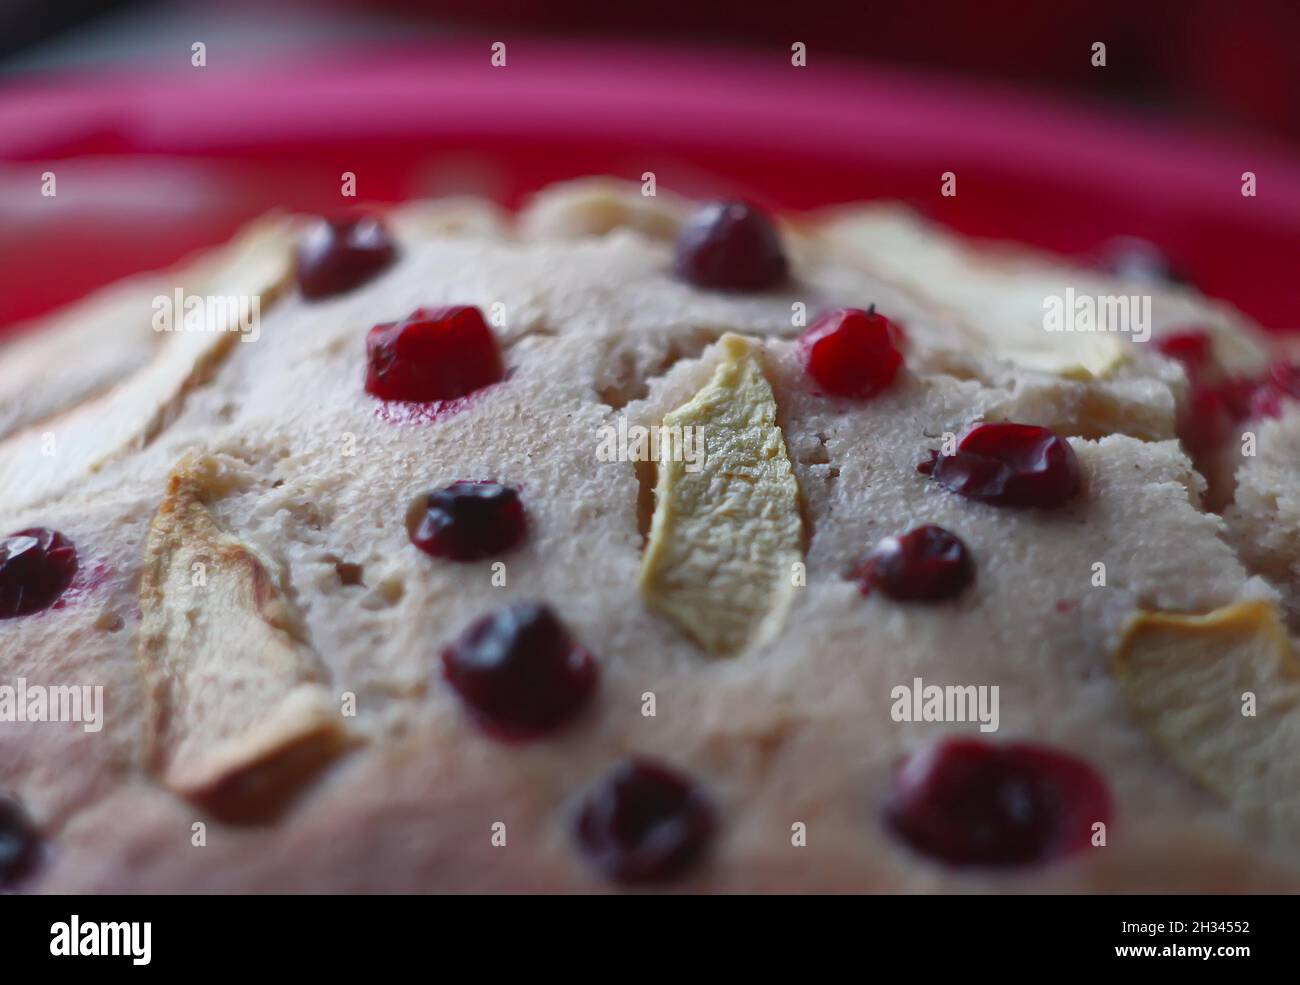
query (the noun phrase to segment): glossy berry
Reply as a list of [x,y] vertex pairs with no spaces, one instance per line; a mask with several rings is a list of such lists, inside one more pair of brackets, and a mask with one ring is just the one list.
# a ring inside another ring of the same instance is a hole
[[32,871],[39,857],[41,841],[35,826],[18,800],[9,794],[0,792],[0,888],[12,887]]
[[484,481],[476,482],[460,481],[426,495],[418,515],[418,524],[411,534],[414,545],[432,556],[459,561],[473,561],[501,554],[518,544],[523,538],[526,527],[525,512],[516,490],[494,482]]
[[973,581],[975,572],[973,561],[964,543],[952,533],[936,525],[923,525],[900,536],[886,538],[872,551],[858,568],[856,575],[863,595],[877,589],[893,599],[903,601],[936,601],[956,597]]
[[528,739],[556,729],[572,721],[593,696],[599,675],[595,658],[573,639],[549,607],[534,603],[518,603],[499,610],[475,622],[442,653],[444,676],[486,728],[505,739]]
[[375,325],[367,335],[368,368],[365,390],[384,400],[425,402],[458,398],[503,379],[504,367],[497,342],[479,310],[471,306],[452,306],[435,309],[419,309],[400,322]]
[[679,278],[701,287],[737,291],[759,291],[779,285],[787,276],[788,266],[778,232],[767,215],[754,207],[742,202],[714,202],[704,206],[689,219],[680,233],[676,248],[674,269]]
[[46,609],[53,605],[70,585],[77,570],[77,553],[74,545],[59,532],[43,528],[30,528],[11,535],[0,542],[0,619],[22,616]]
[[716,826],[712,806],[690,779],[661,764],[643,759],[631,759],[617,766],[588,793],[578,812],[575,828],[576,840],[593,866],[612,881],[629,884],[665,881],[685,871],[701,856],[711,840]]
[[345,293],[361,285],[387,268],[397,257],[396,247],[381,219],[368,213],[321,219],[302,238],[296,252],[295,275],[303,296],[310,299],[317,299]]
[[822,390],[832,395],[856,398],[870,397],[890,385],[903,362],[897,346],[898,332],[890,321],[873,309],[867,311],[856,309],[844,309],[833,311],[817,319],[799,338],[798,351],[805,370]]
[[972,428],[960,441],[953,456],[932,453],[933,461],[921,467],[936,481],[951,491],[970,498],[995,505],[1049,508],[1061,507],[1079,491],[1081,480],[1077,457],[1069,443],[1047,428],[1013,423],[986,423]]
[[953,866],[1009,867],[1045,863],[1090,846],[1093,824],[1111,822],[1111,800],[1106,785],[1093,768],[1081,760],[1046,747],[1023,743],[1000,745],[977,739],[953,739],[944,740],[908,758],[899,770],[884,813],[887,826],[915,850]]

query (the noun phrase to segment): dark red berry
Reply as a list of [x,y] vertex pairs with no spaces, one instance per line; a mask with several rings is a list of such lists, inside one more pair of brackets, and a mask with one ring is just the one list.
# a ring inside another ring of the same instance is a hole
[[426,495],[418,513],[418,524],[411,533],[412,543],[432,556],[459,561],[473,561],[501,554],[518,544],[524,535],[526,527],[525,511],[515,489],[489,481],[460,481]]
[[960,441],[953,455],[937,454],[927,468],[931,477],[949,490],[969,498],[996,505],[1050,508],[1062,506],[1077,493],[1080,487],[1080,470],[1075,453],[1068,442],[1047,428],[1013,423],[986,423],[972,428]]
[[0,888],[12,887],[31,872],[39,858],[41,840],[34,824],[19,801],[10,794],[0,792]]
[[780,284],[787,276],[788,266],[778,232],[766,214],[744,202],[712,202],[700,208],[685,224],[676,243],[675,270],[678,277],[700,287],[740,291],[760,291]]
[[974,580],[974,565],[967,547],[957,536],[936,525],[924,525],[898,537],[887,537],[872,551],[857,569],[856,575],[863,595],[877,589],[893,599],[903,601],[935,601],[956,597]]
[[322,219],[306,232],[296,251],[295,275],[303,296],[313,300],[350,291],[376,276],[396,259],[397,249],[380,217],[368,214],[359,214]]
[[898,331],[891,322],[872,308],[869,312],[858,309],[842,309],[830,312],[816,320],[799,338],[798,349],[804,368],[823,391],[838,396],[864,398],[872,396],[890,384],[903,362],[897,346]]
[[714,809],[692,781],[666,766],[644,759],[631,759],[617,766],[589,792],[576,815],[575,838],[594,867],[612,881],[629,884],[664,881],[681,873],[700,857],[713,836],[715,826]]
[[978,739],[946,739],[908,758],[899,770],[885,812],[886,824],[915,850],[954,866],[1008,867],[1042,863],[1066,856],[1089,846],[1095,823],[1110,824],[1112,803],[1106,785],[1093,768],[1077,758],[1046,747],[1022,743],[999,745]]
[[419,309],[400,322],[375,325],[367,335],[368,370],[365,390],[380,399],[424,402],[457,398],[501,380],[504,375],[504,367],[497,342],[479,310],[471,306],[452,306],[435,309]]
[[483,725],[501,738],[522,739],[535,737],[571,722],[592,697],[598,678],[598,663],[568,632],[549,607],[534,603],[518,603],[501,609],[477,621],[442,653],[445,678],[471,708]]
[[11,535],[0,542],[0,619],[23,616],[48,608],[55,603],[71,583],[77,570],[77,553],[74,545],[59,532],[43,528],[31,528]]

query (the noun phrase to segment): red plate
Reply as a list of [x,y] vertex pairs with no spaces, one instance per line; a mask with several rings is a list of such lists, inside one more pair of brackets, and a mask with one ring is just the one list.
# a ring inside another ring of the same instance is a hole
[[[1211,295],[1228,298],[1272,328],[1300,326],[1300,297],[1292,287],[1300,261],[1300,161],[1284,146],[1221,140],[1152,122],[1031,99],[1012,91],[859,68],[817,57],[799,69],[778,53],[766,58],[711,50],[591,47],[522,40],[508,43],[506,68],[493,68],[489,40],[459,40],[453,46],[360,53],[305,62],[183,69],[170,75],[86,74],[20,81],[0,96],[0,326],[39,313],[124,274],[173,262],[194,248],[221,240],[252,216],[276,205],[312,211],[338,206],[341,173],[354,172],[362,199],[387,200],[453,192],[486,193],[509,205],[546,182],[592,172],[635,178],[654,170],[661,186],[690,194],[739,193],[776,206],[802,208],[864,198],[898,197],[965,232],[1018,239],[1070,253],[1084,253],[1113,234],[1137,234],[1158,243]],[[938,194],[944,171],[958,175],[956,198]],[[1241,175],[1255,172],[1258,196],[1242,197]],[[56,174],[56,196],[41,196],[42,173]]]

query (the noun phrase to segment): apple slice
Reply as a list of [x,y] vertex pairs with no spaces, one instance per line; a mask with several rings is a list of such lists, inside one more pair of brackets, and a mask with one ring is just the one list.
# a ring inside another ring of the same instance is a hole
[[1294,840],[1300,833],[1300,668],[1274,605],[1264,601],[1240,602],[1202,615],[1143,612],[1130,619],[1113,660],[1121,691],[1143,725],[1180,766],[1239,812]]
[[303,637],[298,617],[269,571],[270,565],[252,548],[219,528],[204,501],[216,494],[219,471],[211,458],[184,459],[170,477],[168,491],[150,527],[140,594],[141,628],[138,653],[146,684],[146,756],[166,786],[228,819],[257,819],[277,811],[315,768],[334,756],[346,739],[341,713],[325,684],[325,669]]
[[660,455],[653,517],[641,573],[641,588],[650,607],[668,617],[711,654],[729,654],[770,637],[784,620],[792,591],[792,564],[802,558],[802,530],[798,486],[787,453],[772,389],[763,372],[760,346],[733,333],[718,340],[722,358],[709,382],[684,405],[664,415],[661,435],[691,434],[677,429],[692,428],[704,441],[703,462],[689,465],[678,456]]

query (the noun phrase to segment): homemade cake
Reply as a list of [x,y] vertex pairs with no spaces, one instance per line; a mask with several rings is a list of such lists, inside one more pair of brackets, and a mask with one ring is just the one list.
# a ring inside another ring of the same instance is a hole
[[325,220],[271,217],[196,263],[103,290],[0,348],[0,883],[25,892],[598,891],[629,886],[684,891],[1282,891],[1300,889],[1300,674],[1288,634],[1299,569],[1291,374],[1243,316],[1186,288],[1082,269],[1026,250],[965,242],[889,205],[775,219],[743,203],[694,203],[606,180],[548,188],[517,218],[480,201],[431,202]]

